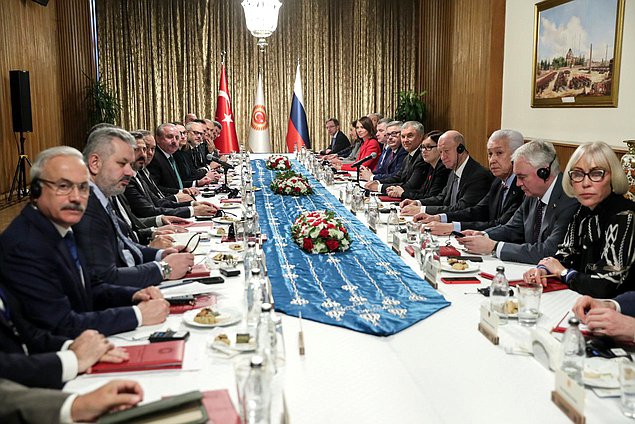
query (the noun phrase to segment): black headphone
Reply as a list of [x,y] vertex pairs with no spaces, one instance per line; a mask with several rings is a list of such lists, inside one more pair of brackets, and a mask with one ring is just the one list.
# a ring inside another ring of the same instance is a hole
[[32,179],[30,189],[30,193],[31,199],[35,200],[36,199],[40,197],[42,193],[42,184],[38,177]]
[[456,150],[458,154],[460,154],[466,151],[466,149],[463,143],[461,143],[457,146]]
[[545,167],[537,169],[536,173],[539,178],[546,182],[549,177],[550,177],[551,173],[551,166],[557,157],[554,155],[553,159],[551,161],[547,167]]

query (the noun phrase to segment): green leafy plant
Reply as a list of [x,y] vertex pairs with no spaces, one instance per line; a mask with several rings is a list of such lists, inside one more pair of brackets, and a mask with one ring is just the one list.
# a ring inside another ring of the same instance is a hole
[[100,123],[106,123],[115,124],[115,121],[118,120],[121,110],[121,106],[118,98],[114,95],[113,91],[103,78],[97,79],[84,74],[89,81],[85,88],[86,92],[85,98],[88,114],[88,121],[90,126]]
[[426,91],[419,93],[412,91],[400,91],[398,94],[398,103],[395,114],[395,119],[405,121],[418,121],[425,124],[425,120],[427,111],[426,103],[421,99],[426,95]]

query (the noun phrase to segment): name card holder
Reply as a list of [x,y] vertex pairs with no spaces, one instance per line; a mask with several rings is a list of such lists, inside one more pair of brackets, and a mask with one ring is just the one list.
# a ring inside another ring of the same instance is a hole
[[377,229],[375,225],[377,224],[374,224],[370,222],[369,221],[368,226],[370,230],[371,231],[375,234],[377,234]]
[[491,342],[495,345],[499,345],[498,327],[499,329],[499,317],[496,313],[492,311],[485,305],[481,305],[480,316],[481,314],[481,319],[478,325],[478,330]]
[[577,424],[586,424],[586,419],[584,415],[585,401],[585,389],[560,369],[555,370],[555,390],[551,392],[551,399],[571,421]]
[[432,260],[427,260],[423,266],[424,278],[434,289],[438,289],[438,284],[437,279],[438,281],[439,268],[436,261]]
[[395,232],[393,235],[392,246],[392,250],[399,256],[401,256],[401,249],[400,244],[401,246],[401,241],[397,233]]

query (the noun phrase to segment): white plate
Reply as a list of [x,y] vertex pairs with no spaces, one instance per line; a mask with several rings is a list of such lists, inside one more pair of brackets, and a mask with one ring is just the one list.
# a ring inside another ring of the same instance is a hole
[[597,357],[593,357],[591,358],[585,358],[584,365],[584,371],[582,376],[584,384],[591,387],[611,389],[612,388],[619,388],[619,360],[614,360]]
[[[227,236],[228,234],[228,230],[225,228],[214,228],[208,231],[212,237],[220,237]],[[221,233],[217,232],[220,230],[224,231]]]
[[[241,352],[250,352],[256,350],[256,343],[255,338],[251,337],[249,343],[236,344],[236,331],[228,331],[222,330],[216,334],[212,338],[212,344],[214,345],[221,344],[223,348],[230,349],[234,351]],[[229,346],[221,342],[214,340],[216,336],[222,333],[227,335],[230,341],[230,345]]]
[[223,209],[236,209],[241,207],[241,204],[237,203],[221,203],[220,208]]
[[454,273],[471,273],[479,271],[480,267],[476,265],[470,261],[466,261],[467,266],[469,267],[464,270],[459,270],[452,268],[452,266],[447,263],[447,259],[443,259],[441,265],[442,272],[443,271]]
[[[239,253],[245,250],[241,243],[236,243],[230,242],[232,243],[218,243],[212,244],[208,247],[211,251],[228,253]],[[236,246],[235,249],[231,247]]]
[[211,220],[215,223],[227,225],[230,225],[239,220],[237,218],[229,217],[232,220],[227,219],[227,217],[216,217],[218,218],[214,218]]
[[[240,262],[244,261],[244,256],[237,252],[231,252],[225,251],[227,252],[223,252],[217,253],[220,254],[227,255],[231,255],[236,262]],[[214,257],[218,254],[208,256],[216,263],[221,263],[225,261],[226,259],[217,260]]]
[[220,327],[232,325],[240,321],[242,317],[241,312],[237,310],[228,308],[226,309],[221,308],[217,308],[216,311],[220,314],[217,318],[217,322],[213,324],[204,324],[193,321],[195,317],[201,309],[190,310],[185,312],[183,315],[183,320],[186,324],[194,327],[207,328]]

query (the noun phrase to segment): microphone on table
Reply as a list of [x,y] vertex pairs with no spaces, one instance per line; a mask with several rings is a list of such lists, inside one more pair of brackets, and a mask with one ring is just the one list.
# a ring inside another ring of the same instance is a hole
[[234,166],[227,162],[222,160],[215,156],[211,154],[207,154],[206,158],[210,161],[214,162],[220,165],[225,169],[234,169]]
[[351,167],[357,167],[368,161],[373,159],[377,157],[377,153],[375,152],[374,152],[369,155],[351,164]]

